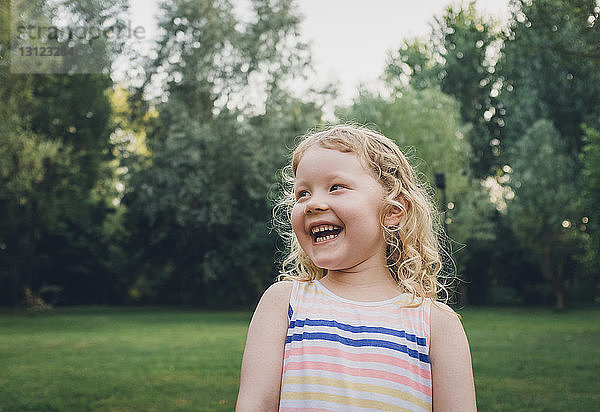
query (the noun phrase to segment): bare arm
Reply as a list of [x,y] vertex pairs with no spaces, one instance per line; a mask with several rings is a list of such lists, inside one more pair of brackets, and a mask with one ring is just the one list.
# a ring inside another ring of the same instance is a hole
[[278,282],[267,289],[263,295],[254,313],[249,329],[242,363],[240,385],[236,408],[237,412],[256,411],[277,411],[279,404],[281,378],[284,348],[288,325],[288,307],[292,284],[291,282]]
[[433,408],[435,412],[456,411],[476,411],[476,402],[471,359],[468,341],[459,318],[448,306],[440,303],[434,303],[431,308],[431,339],[430,354],[432,373],[433,395]]

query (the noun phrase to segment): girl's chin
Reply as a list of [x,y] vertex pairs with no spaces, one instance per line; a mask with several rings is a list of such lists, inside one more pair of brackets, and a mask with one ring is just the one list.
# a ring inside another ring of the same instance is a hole
[[313,263],[319,268],[330,272],[333,271],[343,271],[345,270],[345,266],[338,263],[327,260],[327,261],[323,259],[322,260],[316,259],[312,259]]
[[334,270],[338,270],[336,265],[326,261],[317,259],[313,259],[311,258],[312,261],[318,268],[329,271]]

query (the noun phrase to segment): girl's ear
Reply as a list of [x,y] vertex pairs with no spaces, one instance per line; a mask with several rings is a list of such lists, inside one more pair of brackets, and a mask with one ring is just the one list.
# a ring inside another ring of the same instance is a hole
[[397,200],[400,206],[395,205],[391,207],[391,208],[386,214],[384,218],[384,225],[387,226],[398,225],[402,217],[406,213],[407,207],[407,203],[403,196]]
[[404,211],[398,207],[397,206],[393,206],[384,218],[384,225],[387,226],[394,226],[399,224],[401,218],[404,213]]

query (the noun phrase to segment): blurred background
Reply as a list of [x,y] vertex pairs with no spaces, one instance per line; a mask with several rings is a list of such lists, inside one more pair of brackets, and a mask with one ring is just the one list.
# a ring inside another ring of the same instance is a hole
[[599,301],[600,201],[600,55],[599,4],[593,0],[552,0],[467,3],[428,2],[416,5],[387,1],[196,0],[140,1],[0,1],[0,305],[10,307],[57,305],[173,305],[209,308],[252,308],[263,290],[275,279],[283,246],[271,225],[271,208],[291,148],[308,129],[343,120],[372,125],[403,147],[434,194],[460,281],[453,296],[459,305],[555,305],[558,309]]

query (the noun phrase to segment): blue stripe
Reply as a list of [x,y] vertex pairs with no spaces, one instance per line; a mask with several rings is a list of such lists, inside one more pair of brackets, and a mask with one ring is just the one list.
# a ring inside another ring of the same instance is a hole
[[363,347],[367,346],[387,348],[408,354],[409,356],[425,363],[430,363],[429,356],[426,354],[421,353],[404,345],[392,342],[374,339],[358,339],[356,340],[343,337],[336,334],[324,333],[314,333],[304,332],[300,334],[287,335],[286,340],[286,344],[294,341],[313,340],[322,340],[338,342],[348,346],[357,347]]
[[297,326],[302,328],[304,325],[313,326],[325,326],[338,328],[338,329],[354,333],[379,333],[391,335],[401,338],[403,338],[411,342],[415,342],[420,346],[426,346],[426,339],[417,336],[413,334],[407,333],[403,330],[397,330],[389,328],[366,326],[355,326],[338,322],[333,320],[315,320],[306,318],[308,319],[302,320],[290,321],[289,329],[292,329]]
[[[288,309],[288,316],[291,321],[291,319],[293,314],[293,310],[291,306],[291,304],[289,304]],[[294,323],[295,322],[291,322],[290,325]]]

